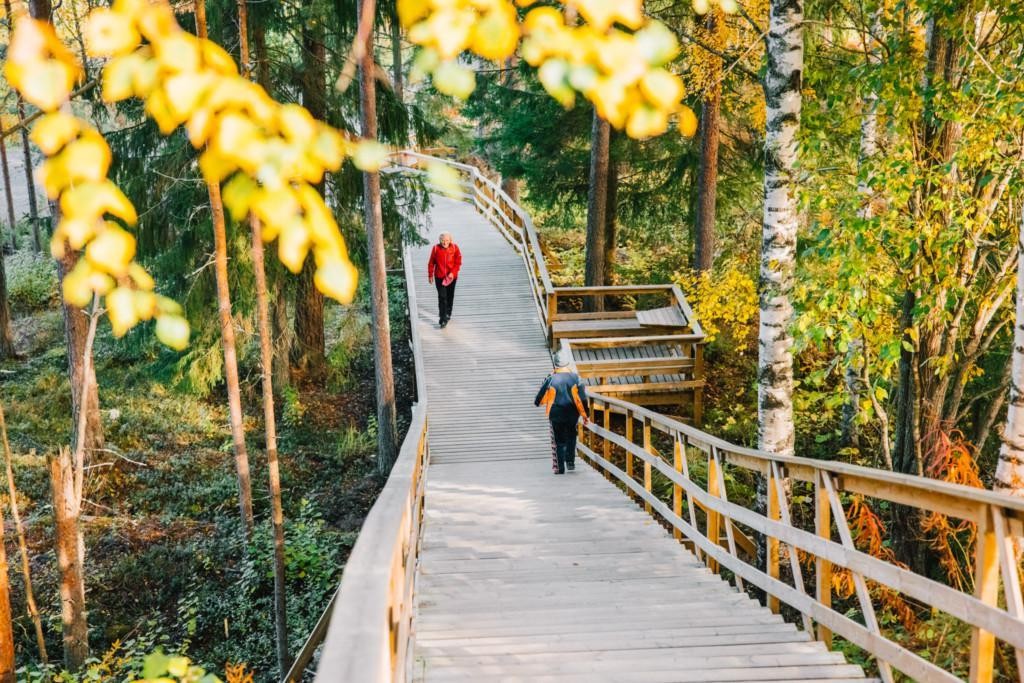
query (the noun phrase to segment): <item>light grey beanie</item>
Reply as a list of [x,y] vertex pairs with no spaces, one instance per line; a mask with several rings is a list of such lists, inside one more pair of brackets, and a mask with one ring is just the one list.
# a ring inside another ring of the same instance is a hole
[[554,366],[557,368],[564,368],[569,367],[571,358],[569,353],[563,350],[560,350],[555,354],[554,359]]

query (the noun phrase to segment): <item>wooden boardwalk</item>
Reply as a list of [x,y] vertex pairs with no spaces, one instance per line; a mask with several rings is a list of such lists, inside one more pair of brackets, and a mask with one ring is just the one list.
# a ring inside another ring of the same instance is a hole
[[430,454],[413,626],[413,679],[420,681],[692,681],[863,680],[863,672],[715,576],[648,515],[579,458],[576,471],[560,477],[552,475],[546,418],[532,403],[537,387],[551,368],[550,355],[522,261],[505,240],[468,204],[436,197],[428,239],[434,242],[440,230],[451,230],[466,259],[456,290],[452,322],[445,330],[438,329],[436,294],[425,282],[429,246],[415,251],[419,326],[427,378]]

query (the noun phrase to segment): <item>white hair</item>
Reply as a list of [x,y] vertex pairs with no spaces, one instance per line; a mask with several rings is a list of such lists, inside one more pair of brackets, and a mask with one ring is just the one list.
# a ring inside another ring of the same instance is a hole
[[439,241],[446,236],[450,239],[448,240],[453,240],[452,232],[444,231],[439,234]]

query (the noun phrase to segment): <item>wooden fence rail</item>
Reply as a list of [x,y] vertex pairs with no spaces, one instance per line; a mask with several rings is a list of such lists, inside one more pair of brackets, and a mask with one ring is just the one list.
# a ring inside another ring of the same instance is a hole
[[[579,445],[580,453],[595,466],[623,484],[647,509],[671,525],[677,536],[688,540],[713,570],[729,569],[741,589],[744,582],[764,590],[776,611],[781,601],[799,612],[806,629],[829,643],[833,632],[876,657],[884,680],[892,680],[893,668],[919,681],[957,681],[957,677],[881,634],[868,585],[883,586],[962,621],[973,629],[970,663],[971,681],[992,681],[996,639],[1013,646],[1019,663],[1024,652],[1024,619],[1019,568],[1014,541],[1024,535],[1024,500],[945,482],[833,462],[781,456],[735,446],[695,428],[623,400],[593,394],[592,408],[605,416],[590,422]],[[846,492],[972,521],[978,525],[975,595],[968,594],[856,549],[840,496]],[[727,500],[724,475],[733,468],[750,472],[764,479],[769,500],[765,514]],[[864,625],[832,609],[832,573],[836,567],[851,572]],[[743,527],[766,539],[767,565],[764,572],[740,555],[733,524]],[[795,503],[787,494],[789,480],[811,483],[814,493],[809,502]],[[651,430],[665,434],[673,444],[672,462],[663,458],[651,449]],[[707,482],[702,485],[690,477],[688,455],[696,450],[706,461]],[[790,510],[798,504],[811,506],[807,517],[816,520],[814,533],[793,525]],[[652,492],[652,470],[671,482],[671,505]],[[815,592],[807,592],[798,555],[813,559]],[[782,545],[787,546],[791,583],[779,577]],[[609,429],[612,415],[625,416],[625,436]],[[625,471],[608,456],[612,446],[627,454]],[[643,443],[635,442],[632,422],[643,422]],[[642,480],[633,471],[634,458],[643,464]],[[700,508],[707,512],[702,526],[695,511]],[[1000,583],[1006,608],[999,605]]]

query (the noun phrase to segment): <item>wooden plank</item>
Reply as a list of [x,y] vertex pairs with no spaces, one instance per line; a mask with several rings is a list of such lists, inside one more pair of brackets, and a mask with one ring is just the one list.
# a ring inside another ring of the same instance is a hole
[[641,325],[646,326],[671,327],[677,327],[682,328],[687,326],[687,322],[678,308],[674,306],[638,311],[636,313],[636,318]]

